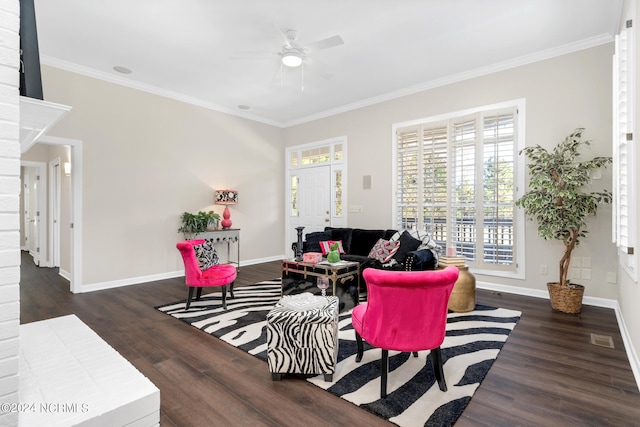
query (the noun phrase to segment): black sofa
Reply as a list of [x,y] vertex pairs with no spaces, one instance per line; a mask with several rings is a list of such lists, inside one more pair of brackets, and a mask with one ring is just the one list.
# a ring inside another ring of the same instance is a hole
[[[414,271],[436,269],[439,249],[425,233],[421,233],[421,239],[413,238],[407,230],[400,233],[396,230],[374,230],[354,228],[340,228],[326,227],[324,231],[307,233],[302,244],[302,253],[311,252],[322,252],[320,242],[333,241],[341,241],[345,253],[340,254],[340,260],[360,262],[359,289],[356,293],[356,286],[348,285],[337,288],[337,295],[340,300],[340,312],[358,305],[358,294],[362,297],[366,292],[366,285],[362,276],[363,271],[368,268]],[[400,245],[392,260],[385,263],[369,257],[370,252],[379,239],[390,240],[394,238],[400,241]],[[299,288],[312,293],[316,292],[314,278],[310,277],[305,279],[303,288],[297,282],[292,288]],[[292,246],[294,254],[298,253],[297,249],[298,243],[294,242]],[[433,248],[425,248],[426,242],[430,242]]]
[[[381,230],[374,230],[354,228],[340,228],[326,227],[324,231],[307,233],[302,245],[302,253],[311,252],[321,252],[320,241],[341,241],[345,253],[339,255],[342,260],[360,262],[361,271],[367,268],[384,268],[398,270],[425,270],[434,269],[437,265],[437,251],[427,248],[419,249],[420,246],[424,246],[422,240],[413,238],[409,232],[404,232],[399,235],[400,247],[391,261],[384,264],[380,261],[369,257],[370,252],[379,239],[390,240],[398,231],[393,229]],[[292,248],[296,254],[297,243],[293,243]]]

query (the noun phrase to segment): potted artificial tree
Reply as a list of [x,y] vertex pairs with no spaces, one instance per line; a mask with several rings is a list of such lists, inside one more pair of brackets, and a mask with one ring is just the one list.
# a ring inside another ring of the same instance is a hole
[[211,226],[217,226],[220,215],[212,211],[207,212],[199,211],[196,215],[185,211],[181,216],[182,225],[177,231],[183,233],[186,239],[193,239],[199,233],[205,232]]
[[590,171],[605,167],[612,162],[611,157],[596,157],[591,160],[581,161],[577,159],[581,146],[589,145],[590,141],[582,140],[583,128],[577,128],[550,152],[538,145],[521,150],[529,161],[528,167],[530,175],[529,191],[517,201],[516,205],[524,209],[528,219],[537,222],[539,236],[545,239],[557,239],[564,243],[564,252],[559,263],[559,282],[547,283],[552,309],[568,313],[579,313],[581,309],[584,286],[570,283],[567,277],[573,249],[580,243],[579,239],[587,236],[586,218],[595,214],[600,203],[611,203],[613,197],[609,191],[595,192],[586,192],[583,188],[590,181]]

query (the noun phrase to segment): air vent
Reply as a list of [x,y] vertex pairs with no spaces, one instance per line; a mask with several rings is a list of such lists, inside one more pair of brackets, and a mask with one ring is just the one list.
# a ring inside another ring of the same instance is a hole
[[594,345],[615,349],[612,337],[610,336],[594,334],[592,332],[591,337],[591,343]]

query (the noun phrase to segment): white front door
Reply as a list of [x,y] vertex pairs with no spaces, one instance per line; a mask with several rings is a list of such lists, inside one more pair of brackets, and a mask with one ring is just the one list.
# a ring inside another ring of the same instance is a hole
[[[298,194],[299,210],[298,225],[305,227],[303,231],[304,235],[316,231],[322,231],[327,226],[331,226],[331,169],[329,165],[302,169],[298,173]],[[296,241],[295,229],[292,241]]]

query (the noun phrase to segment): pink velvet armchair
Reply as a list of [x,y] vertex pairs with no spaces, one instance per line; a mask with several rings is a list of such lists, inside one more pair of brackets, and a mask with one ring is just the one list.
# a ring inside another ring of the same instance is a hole
[[388,350],[411,352],[417,357],[417,351],[429,350],[435,378],[442,392],[447,390],[440,347],[445,337],[449,299],[454,285],[458,277],[459,271],[456,267],[451,266],[441,270],[411,271],[392,271],[369,268],[363,272],[368,294],[368,301],[355,307],[352,312],[352,322],[356,333],[357,349],[356,362],[361,362],[364,350],[363,339],[371,345],[382,349],[381,384],[381,399],[387,396],[387,380],[389,363]]
[[189,240],[178,242],[176,246],[182,256],[185,269],[185,282],[189,290],[185,310],[189,309],[193,296],[194,288],[197,289],[196,300],[200,299],[203,287],[221,287],[223,308],[226,309],[226,295],[227,285],[229,285],[231,298],[234,297],[233,290],[233,286],[237,275],[236,268],[232,265],[227,264],[213,265],[202,271],[194,247],[205,243],[205,240],[199,240]]

